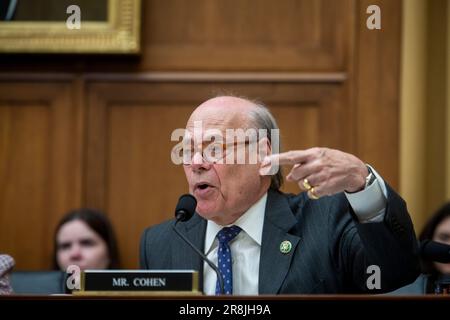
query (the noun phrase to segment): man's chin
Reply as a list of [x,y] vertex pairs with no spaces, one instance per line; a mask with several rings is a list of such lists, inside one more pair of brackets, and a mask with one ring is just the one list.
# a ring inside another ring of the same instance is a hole
[[197,203],[197,207],[196,210],[200,216],[201,216],[206,219],[210,219],[215,216],[218,212],[217,207],[217,205],[215,201],[206,201],[202,200]]

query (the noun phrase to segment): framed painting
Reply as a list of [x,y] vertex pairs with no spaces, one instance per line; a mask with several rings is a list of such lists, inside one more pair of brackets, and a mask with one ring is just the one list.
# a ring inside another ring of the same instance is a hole
[[79,53],[92,54],[139,54],[140,47],[141,0],[1,0],[0,5],[0,53],[66,53],[75,54]]

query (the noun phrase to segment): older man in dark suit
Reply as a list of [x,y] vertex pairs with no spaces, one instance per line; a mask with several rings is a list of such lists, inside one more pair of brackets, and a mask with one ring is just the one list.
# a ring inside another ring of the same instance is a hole
[[[227,134],[227,130],[261,129],[270,132],[278,126],[266,107],[250,100],[223,95],[204,102],[193,112],[187,124],[185,138],[190,142],[183,147],[182,160],[190,191],[197,200],[196,213],[192,219],[178,226],[179,230],[217,264],[224,280],[224,293],[245,295],[274,294],[380,292],[390,291],[413,281],[419,273],[417,247],[413,227],[404,202],[383,180],[375,170],[353,155],[327,148],[315,148],[276,154],[272,135],[258,135],[256,142],[247,140],[223,143],[220,139],[208,137],[208,132]],[[149,228],[144,232],[141,242],[141,267],[148,269],[192,269],[200,271],[202,289],[205,294],[219,294],[220,290],[215,272],[172,231],[173,220]],[[293,166],[286,179],[296,182],[304,192],[297,195],[288,195],[279,191],[282,180],[280,171],[272,170],[277,164]],[[229,163],[227,156],[244,149],[244,162]],[[259,151],[256,163],[250,160],[251,143],[256,143]]]

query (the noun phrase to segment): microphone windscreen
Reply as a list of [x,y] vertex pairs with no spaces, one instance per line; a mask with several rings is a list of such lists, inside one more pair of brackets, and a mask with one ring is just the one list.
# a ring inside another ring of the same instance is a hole
[[179,198],[175,211],[175,216],[178,217],[182,215],[181,221],[186,221],[190,219],[193,215],[195,211],[197,205],[197,201],[193,195],[189,194],[184,194]]

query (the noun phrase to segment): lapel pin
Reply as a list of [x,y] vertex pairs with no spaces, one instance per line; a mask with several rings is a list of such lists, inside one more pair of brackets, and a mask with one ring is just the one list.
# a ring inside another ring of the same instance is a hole
[[280,252],[284,254],[288,254],[291,250],[292,249],[292,245],[290,241],[286,240],[282,242],[281,241],[280,248]]

